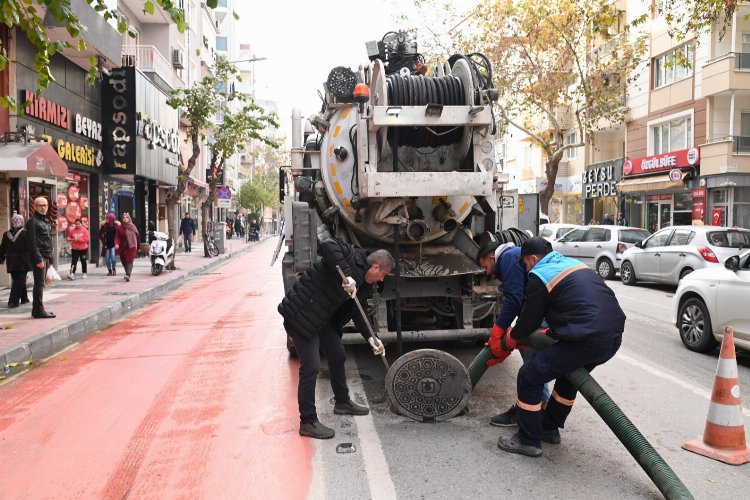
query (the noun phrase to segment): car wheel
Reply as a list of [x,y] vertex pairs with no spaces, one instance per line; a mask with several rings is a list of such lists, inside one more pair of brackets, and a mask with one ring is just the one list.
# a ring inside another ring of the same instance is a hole
[[682,270],[679,277],[680,281],[682,279],[689,274],[693,272],[693,269],[691,268],[686,268]]
[[620,271],[621,281],[626,285],[636,285],[636,278],[633,267],[631,263],[627,261],[622,263]]
[[600,276],[605,280],[610,280],[614,278],[616,272],[614,267],[611,261],[606,258],[601,258],[597,263],[597,271]]
[[678,328],[682,342],[688,349],[692,351],[705,353],[715,348],[718,343],[713,336],[710,316],[703,301],[695,297],[691,297],[684,302],[679,309],[678,318]]

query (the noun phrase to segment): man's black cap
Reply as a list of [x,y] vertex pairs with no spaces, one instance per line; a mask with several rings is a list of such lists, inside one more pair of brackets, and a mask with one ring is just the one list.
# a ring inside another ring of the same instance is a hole
[[543,238],[536,236],[530,238],[523,243],[521,247],[521,256],[518,262],[521,262],[524,256],[531,255],[545,255],[553,251],[552,247],[550,242]]

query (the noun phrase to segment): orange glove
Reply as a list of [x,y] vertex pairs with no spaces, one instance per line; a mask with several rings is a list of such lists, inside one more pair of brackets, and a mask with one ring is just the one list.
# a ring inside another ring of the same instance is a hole
[[501,355],[490,359],[486,362],[486,366],[489,367],[499,364],[505,361],[506,358],[510,355],[512,351],[501,351]]
[[510,351],[502,349],[501,340],[506,334],[506,329],[502,328],[495,324],[493,327],[491,335],[488,341],[485,345],[487,345],[496,357],[501,357],[505,358]]
[[509,352],[520,347],[516,339],[513,338],[511,334],[512,330],[512,326],[507,332],[501,339],[501,348]]

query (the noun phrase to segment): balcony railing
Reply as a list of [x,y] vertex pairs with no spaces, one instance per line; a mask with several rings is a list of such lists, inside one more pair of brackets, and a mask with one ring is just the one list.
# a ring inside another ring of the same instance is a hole
[[750,153],[750,136],[732,136],[733,143],[732,150],[733,153]]
[[144,72],[151,72],[157,75],[169,86],[174,89],[184,87],[184,82],[175,73],[172,65],[166,57],[155,47],[151,45],[136,45],[122,47],[122,62],[123,66],[134,66],[140,69]]

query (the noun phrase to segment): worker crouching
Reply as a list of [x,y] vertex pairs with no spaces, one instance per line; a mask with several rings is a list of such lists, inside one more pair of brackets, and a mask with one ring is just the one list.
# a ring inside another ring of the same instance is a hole
[[[559,429],[563,427],[573,405],[577,391],[565,375],[581,367],[590,371],[612,358],[619,349],[626,318],[614,294],[598,274],[577,260],[566,257],[552,250],[550,243],[540,237],[533,237],[523,243],[520,259],[529,274],[523,307],[515,327],[509,330],[500,340],[500,346],[490,346],[494,351],[510,351],[519,347],[518,343],[530,335],[546,320],[550,328],[548,334],[558,342],[535,354],[520,369],[517,378],[517,420],[520,430],[511,438],[499,438],[498,447],[504,451],[537,457],[542,454],[541,441],[556,444],[560,442]],[[551,397],[545,409],[542,408],[543,386],[551,380],[556,380]]]

